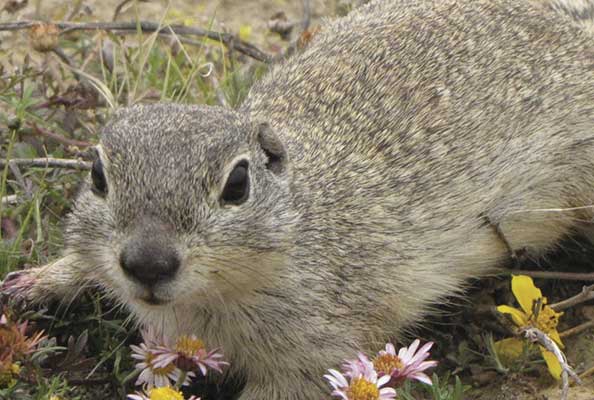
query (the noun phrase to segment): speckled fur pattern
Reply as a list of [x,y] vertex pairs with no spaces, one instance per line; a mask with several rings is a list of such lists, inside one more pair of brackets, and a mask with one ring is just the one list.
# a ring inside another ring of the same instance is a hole
[[[141,323],[153,324],[171,335],[187,331],[202,337],[210,347],[222,347],[231,365],[229,373],[242,375],[247,383],[240,400],[318,400],[329,395],[321,374],[362,350],[377,350],[389,337],[396,337],[431,310],[431,305],[461,293],[466,279],[483,275],[508,261],[510,252],[492,226],[498,226],[515,251],[522,249],[535,258],[552,249],[564,235],[574,233],[592,221],[594,198],[594,48],[590,35],[547,7],[510,0],[475,0],[405,1],[375,1],[342,19],[328,22],[306,50],[271,69],[238,110],[165,104],[122,109],[104,129],[98,151],[103,162],[109,192],[104,199],[83,188],[68,222],[66,248],[62,260],[32,272],[37,278],[29,296],[38,299],[57,293],[70,296],[84,285],[98,285],[129,308]],[[146,232],[174,243],[183,263],[174,281],[157,285],[155,293],[168,304],[151,306],[141,300],[146,289],[126,277],[117,262],[120,249],[132,234]],[[239,156],[250,160],[250,198],[242,206],[222,207],[218,201],[225,176]],[[258,139],[264,123],[287,152],[286,169],[272,172]]]
[[532,0],[539,4],[549,8],[563,15],[566,15],[569,19],[573,23],[591,33],[594,33],[594,0]]

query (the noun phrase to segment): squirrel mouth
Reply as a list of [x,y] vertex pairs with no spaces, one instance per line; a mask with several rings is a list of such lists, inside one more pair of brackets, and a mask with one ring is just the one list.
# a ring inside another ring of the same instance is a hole
[[163,299],[159,298],[151,291],[148,295],[149,296],[144,296],[140,298],[142,301],[150,305],[162,305],[168,303],[168,300]]

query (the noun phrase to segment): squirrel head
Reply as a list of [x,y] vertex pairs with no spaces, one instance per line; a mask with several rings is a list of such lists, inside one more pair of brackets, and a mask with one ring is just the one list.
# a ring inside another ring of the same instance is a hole
[[199,305],[202,297],[206,306],[210,298],[217,302],[243,299],[256,289],[272,285],[282,274],[297,217],[293,209],[288,155],[284,144],[267,124],[252,121],[238,112],[212,107],[160,104],[130,107],[119,111],[103,129],[92,170],[78,197],[66,230],[67,251],[79,252],[96,281],[121,301],[141,311],[146,308],[188,303]]

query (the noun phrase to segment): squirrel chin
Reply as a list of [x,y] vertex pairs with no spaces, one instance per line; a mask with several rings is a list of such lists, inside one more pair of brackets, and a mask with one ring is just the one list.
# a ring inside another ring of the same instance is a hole
[[171,300],[157,297],[152,291],[148,296],[146,296],[140,297],[140,301],[144,304],[151,306],[158,306],[167,305],[171,303]]

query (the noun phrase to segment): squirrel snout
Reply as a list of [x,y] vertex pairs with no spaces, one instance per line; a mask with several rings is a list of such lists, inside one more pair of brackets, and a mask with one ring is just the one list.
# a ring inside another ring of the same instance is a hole
[[120,254],[120,264],[125,273],[142,284],[151,287],[160,282],[169,280],[173,278],[180,266],[180,259],[175,249],[172,245],[148,238],[138,238],[130,241],[125,245]]

